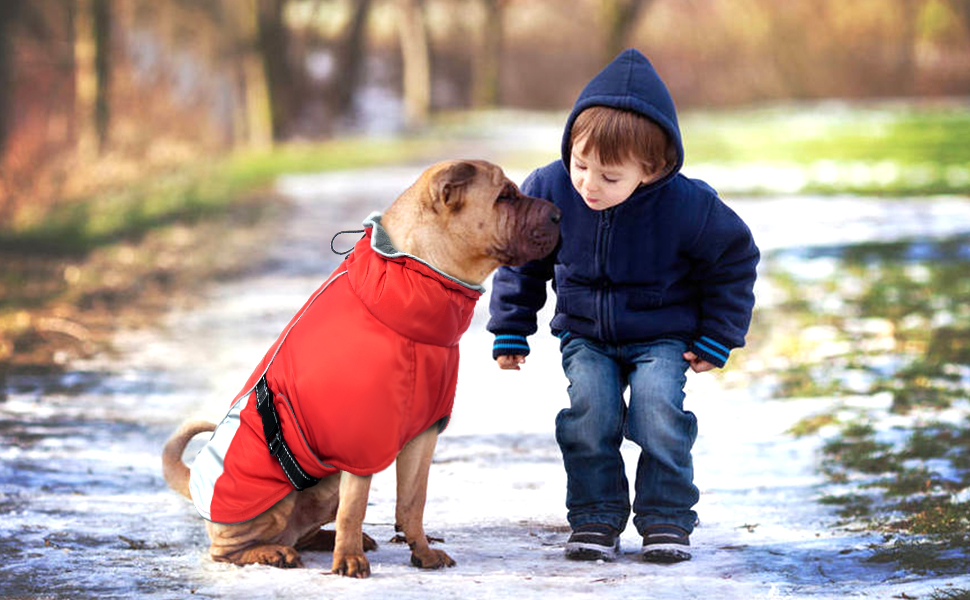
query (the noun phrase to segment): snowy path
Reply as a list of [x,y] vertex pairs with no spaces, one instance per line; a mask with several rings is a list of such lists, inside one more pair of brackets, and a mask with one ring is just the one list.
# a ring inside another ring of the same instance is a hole
[[[462,366],[453,422],[440,441],[432,471],[426,520],[429,533],[446,538],[445,548],[459,563],[454,569],[425,573],[409,567],[407,548],[385,543],[370,558],[375,575],[367,581],[347,580],[329,574],[330,555],[309,552],[306,569],[284,571],[258,566],[240,568],[209,561],[202,523],[189,503],[166,488],[160,476],[159,447],[180,420],[194,413],[218,420],[252,366],[292,314],[338,262],[327,247],[333,231],[356,228],[369,211],[381,208],[416,177],[416,167],[285,179],[280,186],[295,200],[287,231],[246,278],[213,286],[203,307],[172,313],[163,329],[122,333],[118,341],[127,359],[122,363],[101,359],[57,381],[21,377],[7,381],[6,400],[0,403],[0,598],[257,598],[585,598],[864,598],[921,597],[948,582],[970,588],[970,577],[928,580],[865,561],[868,544],[880,541],[876,536],[833,528],[833,512],[815,502],[824,485],[815,468],[818,439],[796,440],[783,432],[800,418],[823,409],[827,400],[781,402],[740,391],[724,392],[713,374],[691,376],[687,406],[699,416],[700,430],[695,455],[701,525],[693,536],[695,560],[670,567],[638,562],[639,540],[631,526],[623,536],[623,556],[614,564],[566,562],[561,555],[566,537],[563,472],[552,423],[566,399],[556,342],[548,334],[535,336],[533,354],[522,372],[500,372],[489,359],[491,340],[484,330],[487,297],[462,343]],[[837,216],[806,199],[800,219],[777,214],[780,201],[739,202],[737,206],[766,248],[818,243],[843,225],[861,240],[910,235],[916,220],[931,234],[970,230],[970,213],[962,200],[942,201],[930,207],[862,200],[840,201]],[[385,472],[375,477],[365,528],[379,542],[393,537],[394,474]],[[636,458],[630,446],[626,450],[631,474]],[[337,244],[347,248],[357,236],[345,236]]]

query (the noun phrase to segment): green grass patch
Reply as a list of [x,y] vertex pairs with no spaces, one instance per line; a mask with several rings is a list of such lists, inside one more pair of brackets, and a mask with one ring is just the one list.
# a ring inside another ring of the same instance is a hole
[[803,437],[816,434],[824,427],[838,424],[840,421],[835,415],[827,413],[815,415],[804,418],[795,423],[792,427],[787,430],[788,433],[797,437]]
[[65,200],[47,210],[29,208],[15,216],[12,223],[0,230],[0,249],[31,252],[78,253],[124,239],[137,238],[152,229],[176,222],[192,222],[224,210],[228,204],[246,199],[256,191],[263,190],[282,174],[319,172],[378,165],[411,160],[431,152],[431,142],[420,139],[343,139],[314,144],[296,144],[280,146],[271,150],[241,152],[218,158],[205,165],[191,165],[169,173],[152,175],[137,183],[107,189],[92,197]]
[[890,450],[891,446],[868,437],[854,439],[848,436],[828,441],[824,446],[823,451],[829,460],[828,464],[843,469],[858,471],[867,474],[877,474],[886,473],[899,468],[899,461]]
[[[781,178],[788,186],[794,179],[789,175],[793,170],[800,181],[798,191],[802,193],[826,194],[919,195],[970,193],[970,146],[964,142],[970,138],[970,112],[964,107],[945,107],[926,109],[903,106],[867,107],[819,104],[720,112],[686,113],[681,120],[687,153],[687,172],[692,165],[707,164],[735,167],[753,164],[787,169]],[[751,194],[772,193],[771,182],[753,180],[730,192]]]
[[938,589],[934,590],[929,597],[930,600],[970,600],[970,589],[955,588],[953,589]]
[[[970,125],[970,108],[958,104],[930,107],[898,103],[864,104],[822,102],[712,111],[684,110],[679,116],[686,154],[685,175],[705,178],[724,194],[764,195],[777,193],[854,194],[896,196],[907,195],[970,194]],[[538,124],[553,131],[565,124],[567,113],[486,112],[480,113],[461,113],[438,119],[438,126],[448,135],[487,137],[488,130]],[[545,147],[509,145],[502,166],[530,170],[559,158],[558,136],[551,136]],[[759,167],[749,175],[718,180],[718,174],[699,175],[699,167],[723,167],[729,172],[738,168]]]
[[[872,491],[867,494],[852,493],[824,496],[819,503],[838,507],[839,517],[886,533],[891,544],[873,546],[872,562],[892,562],[911,572],[947,574],[965,572],[970,566],[970,502],[956,500],[952,494],[970,486],[970,472],[951,459],[950,479],[945,479],[922,463],[928,459],[940,460],[965,455],[970,449],[970,422],[961,427],[950,425],[930,425],[916,428],[900,447],[877,441],[875,431],[865,423],[848,426],[840,436],[825,443],[825,469],[833,484],[842,485],[854,478],[860,487]],[[954,472],[959,476],[958,482],[952,479]]]
[[[831,273],[817,278],[799,276],[798,262],[816,259],[815,250],[801,251],[794,267],[776,268],[771,254],[765,258],[771,286],[781,294],[769,314],[759,315],[759,323],[770,323],[772,353],[786,358],[773,373],[778,397],[832,396],[889,394],[894,412],[905,413],[915,408],[942,409],[970,396],[965,368],[970,362],[970,280],[965,275],[970,264],[970,237],[962,235],[946,239],[861,244],[842,248],[817,250],[826,258],[834,258],[838,263]],[[828,336],[809,338],[804,332],[821,330]],[[883,358],[896,357],[888,371]],[[791,264],[790,256],[779,252],[779,257]],[[769,342],[756,337],[758,344]]]
[[964,107],[920,109],[905,106],[873,108],[825,105],[766,108],[737,111],[684,113],[681,124],[692,162],[738,164],[757,162],[786,162],[794,164],[808,164],[820,161],[877,163],[888,162],[906,165],[970,166],[970,146],[964,141],[970,138],[970,112]]
[[946,541],[926,539],[895,540],[891,546],[876,548],[868,560],[875,563],[894,563],[903,569],[918,574],[959,575],[965,574],[970,566],[970,559],[963,553]]
[[853,520],[869,516],[872,512],[872,501],[869,497],[859,494],[848,494],[840,496],[826,495],[819,500],[820,504],[838,507],[838,514],[845,519]]

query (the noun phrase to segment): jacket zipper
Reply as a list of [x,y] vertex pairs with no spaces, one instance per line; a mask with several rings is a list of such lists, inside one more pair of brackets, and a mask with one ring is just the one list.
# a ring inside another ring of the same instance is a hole
[[611,234],[611,223],[615,208],[609,208],[601,212],[598,236],[599,242],[597,249],[598,266],[601,277],[601,284],[597,292],[597,300],[600,316],[599,320],[600,338],[611,343],[614,339],[614,329],[610,312],[610,296],[609,289],[605,284],[607,280],[606,274],[607,256]]

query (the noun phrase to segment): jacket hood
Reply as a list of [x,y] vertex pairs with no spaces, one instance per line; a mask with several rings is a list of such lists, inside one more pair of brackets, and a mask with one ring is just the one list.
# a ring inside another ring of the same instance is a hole
[[636,49],[627,49],[620,54],[594,77],[581,92],[567,120],[562,141],[562,161],[568,173],[571,153],[570,134],[576,118],[583,110],[595,106],[603,106],[636,112],[653,120],[665,131],[676,148],[678,159],[674,169],[661,179],[646,186],[642,190],[652,190],[663,186],[678,174],[684,162],[684,151],[674,102],[666,86],[648,59]]
[[443,346],[454,346],[469,326],[476,303],[484,290],[482,286],[465,283],[435,268],[422,259],[395,249],[381,223],[381,215],[375,212],[364,221],[365,235],[355,246],[354,251],[345,261],[352,289],[373,316],[393,330],[417,342]]

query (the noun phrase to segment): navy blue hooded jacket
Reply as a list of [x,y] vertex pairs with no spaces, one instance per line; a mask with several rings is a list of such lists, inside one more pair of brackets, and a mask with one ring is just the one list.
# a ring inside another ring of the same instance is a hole
[[[529,354],[526,337],[537,331],[536,314],[546,301],[546,282],[552,279],[557,298],[551,329],[556,336],[576,335],[608,343],[628,343],[670,338],[683,339],[698,356],[721,368],[732,349],[743,346],[754,303],[753,286],[760,254],[746,225],[706,183],[680,175],[684,153],[675,107],[668,90],[647,58],[632,48],[623,52],[590,81],[580,94],[567,121],[562,142],[562,159],[534,171],[522,185],[523,193],[553,201],[562,211],[560,246],[546,258],[517,267],[499,269],[494,276],[488,330],[497,335],[492,356]],[[573,186],[569,175],[571,127],[579,113],[593,105],[635,111],[657,122],[676,147],[678,158],[675,168],[659,180],[638,188],[625,202],[602,211],[589,209]]]

